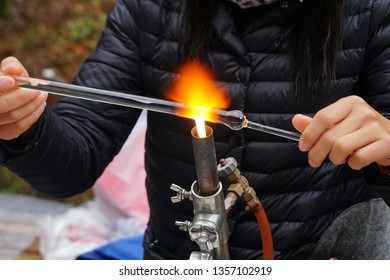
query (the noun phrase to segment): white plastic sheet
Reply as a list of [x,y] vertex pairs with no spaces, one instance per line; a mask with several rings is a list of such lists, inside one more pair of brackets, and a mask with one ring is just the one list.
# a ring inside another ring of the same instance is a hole
[[140,234],[144,232],[149,215],[149,208],[147,200],[145,186],[144,153],[144,147],[146,124],[146,113],[142,112],[140,118],[120,152],[109,165],[94,186],[94,200],[69,210],[63,214],[54,216],[49,215],[40,220],[41,235],[40,242],[40,252],[44,259],[74,259],[79,255],[94,249],[111,241]]

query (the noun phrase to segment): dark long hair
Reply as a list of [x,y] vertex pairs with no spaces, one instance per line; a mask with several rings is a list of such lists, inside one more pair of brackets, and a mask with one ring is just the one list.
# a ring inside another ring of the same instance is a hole
[[316,95],[324,93],[329,87],[331,80],[335,78],[337,53],[341,46],[342,28],[342,0],[307,0],[302,3],[304,7],[296,16],[293,42],[292,69],[291,75],[295,94],[300,95]]
[[[298,98],[302,96],[314,96],[326,92],[329,88],[331,80],[335,78],[337,52],[340,48],[342,33],[342,0],[305,0],[300,4],[301,6],[291,19],[291,23],[294,27],[292,38],[291,60],[292,64],[290,76],[292,83],[294,93]],[[183,55],[185,59],[201,59],[207,51],[212,40],[210,28],[210,22],[211,12],[216,1],[214,0],[182,0],[184,5],[183,16],[182,34],[183,40],[182,45]]]
[[182,29],[183,44],[181,49],[184,60],[200,59],[204,56],[210,46],[211,41],[212,42],[210,26],[211,14],[215,0],[183,0],[183,16]]

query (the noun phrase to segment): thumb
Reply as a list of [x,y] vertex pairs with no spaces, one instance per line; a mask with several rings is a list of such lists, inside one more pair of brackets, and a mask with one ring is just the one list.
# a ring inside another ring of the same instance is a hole
[[14,57],[8,57],[1,61],[1,72],[5,73],[3,74],[18,76],[28,76],[28,74],[26,70],[18,59]]
[[294,116],[292,120],[292,123],[295,129],[297,129],[301,134],[304,130],[308,125],[311,122],[312,118],[301,114],[298,114]]

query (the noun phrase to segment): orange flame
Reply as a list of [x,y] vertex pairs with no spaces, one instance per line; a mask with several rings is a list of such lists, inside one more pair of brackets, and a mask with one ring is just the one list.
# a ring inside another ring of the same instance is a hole
[[195,120],[196,124],[197,136],[200,138],[205,138],[207,136],[205,123],[204,120],[205,119],[196,118]]
[[190,108],[182,109],[184,108],[178,109],[178,115],[200,120],[213,122],[217,122],[218,116],[211,109],[224,109],[228,107],[230,103],[230,99],[223,89],[215,85],[212,73],[200,63],[192,61],[187,63],[179,69],[179,77],[173,84],[166,94],[167,98],[174,101],[185,104],[190,106]]

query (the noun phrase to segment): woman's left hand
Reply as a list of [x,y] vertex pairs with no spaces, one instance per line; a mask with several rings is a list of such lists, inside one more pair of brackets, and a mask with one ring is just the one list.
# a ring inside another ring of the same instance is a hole
[[350,96],[341,99],[333,104],[321,110],[312,118],[299,114],[295,116],[292,121],[295,128],[302,133],[299,144],[300,151],[308,152],[309,164],[313,167],[319,167],[327,157],[333,164],[340,165],[346,163],[353,169],[359,170],[368,165],[375,162],[383,166],[390,166],[390,125],[390,121],[383,116],[371,107],[361,98],[357,96]]

